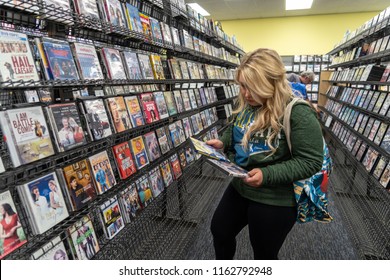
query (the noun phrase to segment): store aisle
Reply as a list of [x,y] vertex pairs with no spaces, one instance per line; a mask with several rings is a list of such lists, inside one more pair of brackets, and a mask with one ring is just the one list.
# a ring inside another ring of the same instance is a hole
[[[324,224],[316,222],[312,222],[307,224],[296,224],[288,237],[279,254],[279,259],[286,260],[354,260],[359,258],[354,249],[352,244],[348,237],[347,231],[344,226],[339,212],[336,207],[332,198],[332,192],[329,196],[330,204],[330,210],[334,218],[333,222],[329,224]],[[223,192],[224,188],[221,188],[219,194],[212,202],[209,213],[202,222],[199,227],[199,231],[192,245],[188,251],[187,259],[201,260],[208,259],[214,259],[214,253],[211,234],[209,228],[211,218],[215,208],[216,207]],[[252,250],[249,241],[247,227],[237,236],[237,250],[235,258],[241,260],[252,259]],[[331,184],[337,183],[334,178]]]

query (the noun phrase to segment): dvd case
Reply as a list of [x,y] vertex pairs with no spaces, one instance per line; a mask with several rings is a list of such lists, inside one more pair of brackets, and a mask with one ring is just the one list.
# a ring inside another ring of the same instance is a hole
[[19,213],[15,206],[14,200],[9,190],[0,192],[0,203],[2,206],[4,213],[0,217],[0,222],[2,233],[0,237],[0,260],[2,259],[20,247],[27,243],[26,233],[20,222]]
[[17,109],[12,109],[0,112],[0,124],[11,158],[14,167],[33,162],[50,156],[54,154],[54,148],[49,134],[49,130],[43,112],[42,107],[37,106],[36,106]]
[[3,30],[0,30],[0,54],[1,58],[0,69],[0,82],[5,82],[9,81],[14,82],[20,81],[24,82],[31,81],[39,81],[38,73],[35,66],[34,61],[31,50],[29,45],[27,36],[26,34]]

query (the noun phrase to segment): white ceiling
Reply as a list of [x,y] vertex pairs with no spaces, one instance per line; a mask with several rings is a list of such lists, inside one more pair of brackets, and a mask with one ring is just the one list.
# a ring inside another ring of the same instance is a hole
[[211,14],[210,18],[217,20],[229,20],[255,18],[279,17],[294,16],[300,16],[326,14],[363,12],[379,12],[390,6],[390,0],[314,0],[312,8],[308,10],[285,11],[285,0],[185,0],[186,3],[191,3],[195,2],[199,4]]

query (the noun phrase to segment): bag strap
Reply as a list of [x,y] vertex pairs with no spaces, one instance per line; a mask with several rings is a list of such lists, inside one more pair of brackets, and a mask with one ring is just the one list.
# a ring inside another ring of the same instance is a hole
[[291,152],[291,140],[290,136],[291,132],[291,126],[290,122],[291,112],[294,105],[293,104],[307,102],[299,98],[294,97],[289,103],[286,108],[285,111],[283,119],[283,126],[286,137],[286,138],[290,152]]

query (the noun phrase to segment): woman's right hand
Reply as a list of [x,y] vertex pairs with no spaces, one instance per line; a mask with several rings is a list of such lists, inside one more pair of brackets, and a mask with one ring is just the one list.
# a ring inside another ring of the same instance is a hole
[[224,145],[223,142],[217,139],[213,139],[209,140],[205,143],[215,148],[216,149],[223,149]]

